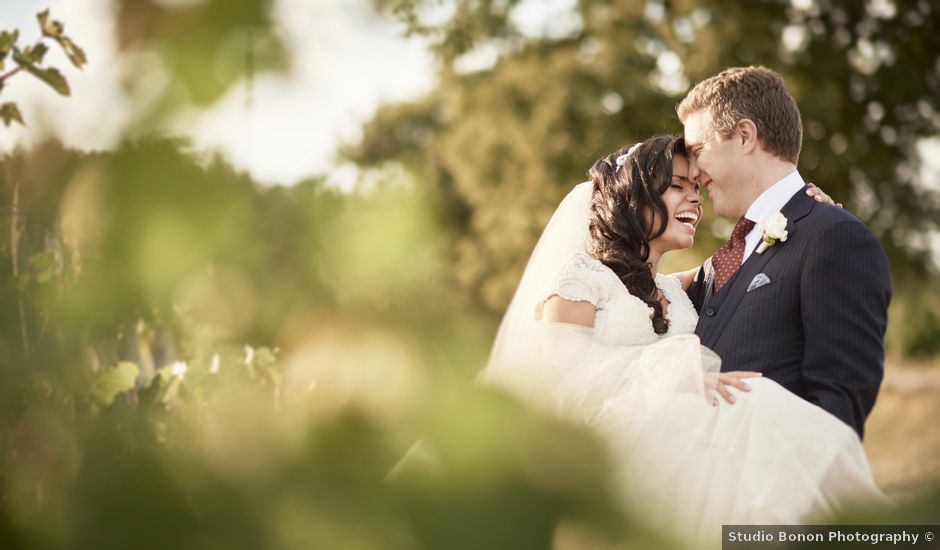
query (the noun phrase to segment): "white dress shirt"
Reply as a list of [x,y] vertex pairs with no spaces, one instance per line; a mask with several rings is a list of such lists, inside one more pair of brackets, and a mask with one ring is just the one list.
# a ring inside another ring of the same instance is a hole
[[745,251],[742,259],[742,263],[748,259],[751,254],[756,248],[761,239],[762,231],[758,224],[781,210],[793,196],[805,186],[805,182],[796,169],[762,193],[751,205],[744,217],[755,222],[755,227],[745,236]]

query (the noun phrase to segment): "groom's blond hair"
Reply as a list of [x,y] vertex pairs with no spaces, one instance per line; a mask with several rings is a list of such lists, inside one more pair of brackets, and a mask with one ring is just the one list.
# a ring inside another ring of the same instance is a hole
[[782,77],[773,70],[760,66],[730,68],[699,83],[693,88],[676,108],[680,121],[684,123],[690,115],[710,107],[714,129],[724,138],[730,137],[737,122],[744,118],[752,120],[756,125],[760,142],[765,150],[797,165],[802,142],[802,122],[796,102],[786,89]]

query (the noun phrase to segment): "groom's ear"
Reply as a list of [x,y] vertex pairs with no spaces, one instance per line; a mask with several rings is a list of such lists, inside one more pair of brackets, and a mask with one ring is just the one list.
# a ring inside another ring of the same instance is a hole
[[736,124],[736,128],[738,137],[741,141],[741,145],[744,153],[749,154],[757,150],[759,144],[758,141],[758,134],[756,124],[750,118],[741,118]]

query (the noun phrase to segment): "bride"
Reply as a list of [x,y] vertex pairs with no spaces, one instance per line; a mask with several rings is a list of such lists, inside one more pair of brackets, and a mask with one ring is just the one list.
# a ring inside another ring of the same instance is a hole
[[590,180],[575,187],[560,204],[539,240],[499,330],[483,380],[509,388],[524,399],[591,426],[605,439],[614,457],[626,507],[697,547],[719,545],[722,524],[795,524],[822,521],[852,505],[888,502],[873,481],[859,437],[847,424],[755,372],[719,372],[720,358],[700,344],[694,331],[698,316],[685,291],[693,272],[676,276],[657,273],[663,253],[691,246],[703,203],[696,183],[688,180],[688,162],[681,137],[658,136],[598,160],[589,172]]

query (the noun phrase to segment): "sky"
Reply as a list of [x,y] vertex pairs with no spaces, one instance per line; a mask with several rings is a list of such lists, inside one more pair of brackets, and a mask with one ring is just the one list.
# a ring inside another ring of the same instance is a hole
[[[234,166],[248,171],[257,181],[288,184],[328,172],[341,180],[352,176],[335,162],[336,145],[357,139],[361,126],[381,103],[409,99],[428,91],[434,83],[434,62],[422,40],[403,38],[402,26],[390,18],[377,16],[371,11],[368,0],[276,0],[275,18],[295,59],[288,74],[256,75],[250,111],[247,106],[245,85],[239,83],[209,109],[175,124],[171,131],[190,137],[199,150],[220,150]],[[27,43],[39,37],[34,14],[49,7],[54,18],[64,23],[66,32],[88,53],[89,63],[79,72],[53,47],[45,62],[62,70],[72,87],[72,97],[62,97],[27,75],[17,75],[3,92],[3,101],[17,101],[30,127],[15,127],[0,130],[0,152],[21,144],[31,144],[52,133],[71,147],[89,150],[112,148],[128,125],[132,110],[118,83],[114,68],[119,63],[112,35],[111,0],[0,0],[0,29],[21,28],[21,36]]]

